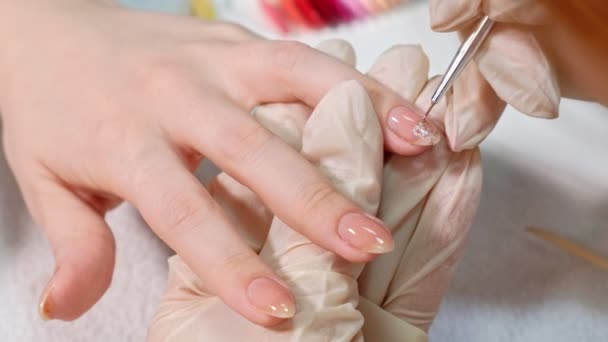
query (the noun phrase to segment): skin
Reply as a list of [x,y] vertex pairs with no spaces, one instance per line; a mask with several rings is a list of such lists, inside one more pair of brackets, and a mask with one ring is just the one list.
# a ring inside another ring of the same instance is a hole
[[390,234],[352,202],[340,195],[318,171],[289,146],[257,123],[247,112],[260,103],[299,101],[313,108],[331,87],[345,80],[357,80],[370,95],[383,127],[386,150],[406,155],[420,154],[426,148],[409,144],[387,128],[390,113],[396,108],[415,119],[420,111],[393,92],[334,58],[298,43],[266,41],[237,26],[219,23],[205,23],[194,19],[128,11],[108,1],[62,0],[0,0],[0,39],[4,44],[0,60],[0,103],[5,153],[34,220],[44,228],[56,260],[56,269],[41,300],[41,315],[47,319],[74,320],[88,310],[110,286],[114,262],[115,242],[103,215],[124,200],[136,206],[155,233],[180,255],[199,278],[208,280],[209,290],[236,311],[256,324],[273,325],[283,321],[253,306],[248,286],[256,279],[280,281],[239,236],[233,224],[191,172],[207,157],[244,186],[251,188],[280,219],[315,243],[353,262],[369,262],[375,255],[340,238],[338,231],[343,216],[350,214],[349,224],[374,227],[390,241]]

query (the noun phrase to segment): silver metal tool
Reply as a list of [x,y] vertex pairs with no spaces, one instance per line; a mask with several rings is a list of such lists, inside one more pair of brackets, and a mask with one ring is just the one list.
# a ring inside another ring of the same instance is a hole
[[481,19],[479,24],[466,40],[462,43],[444,75],[439,85],[433,94],[431,100],[431,104],[424,116],[423,121],[427,117],[434,106],[451,87],[462,71],[473,57],[490,31],[494,23],[487,15]]

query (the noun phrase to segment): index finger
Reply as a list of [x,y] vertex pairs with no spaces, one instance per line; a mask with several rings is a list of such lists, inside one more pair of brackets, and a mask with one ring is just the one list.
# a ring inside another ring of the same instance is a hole
[[290,291],[283,283],[249,246],[243,240],[226,214],[192,174],[182,164],[178,157],[166,152],[153,157],[149,157],[137,171],[133,172],[132,184],[126,188],[125,197],[135,204],[156,234],[172,248],[176,251],[197,276],[203,289],[210,294],[217,295],[230,307],[254,323],[267,326],[277,324],[283,319],[291,317],[295,314],[295,305]]

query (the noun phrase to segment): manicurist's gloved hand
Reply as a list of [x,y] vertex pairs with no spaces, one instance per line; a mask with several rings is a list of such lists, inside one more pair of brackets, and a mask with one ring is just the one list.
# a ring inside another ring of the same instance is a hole
[[320,246],[351,262],[364,262],[387,249],[349,235],[348,229],[369,229],[390,246],[392,239],[381,223],[365,215],[354,199],[337,192],[325,174],[247,114],[255,105],[272,102],[301,102],[313,108],[332,87],[346,80],[353,80],[368,93],[388,150],[410,156],[426,150],[410,133],[419,115],[416,109],[387,88],[344,63],[298,43],[267,41],[237,26],[219,23],[204,23],[196,19],[130,11],[108,1],[82,0],[0,0],[0,41],[4,42],[0,60],[0,104],[6,155],[34,219],[45,229],[56,259],[56,270],[41,301],[41,312],[45,318],[71,320],[86,312],[108,288],[113,272],[115,243],[103,215],[123,200],[136,206],[155,233],[174,249],[200,279],[205,279],[205,289],[247,319],[259,324],[276,324],[283,315],[265,309],[277,301],[292,306],[290,289],[280,282],[273,270],[240,238],[233,221],[191,173],[204,157],[211,160],[234,179],[250,188],[279,220]]
[[[169,285],[149,332],[148,341],[246,340],[251,341],[363,341],[382,341],[396,335],[409,341],[425,340],[425,331],[435,316],[464,242],[478,203],[481,184],[481,167],[478,149],[454,153],[443,140],[432,149],[416,157],[402,157],[391,153],[383,162],[379,125],[368,95],[359,83],[351,81],[333,87],[309,117],[310,109],[301,104],[275,104],[258,107],[256,119],[309,159],[343,193],[370,213],[379,215],[397,238],[393,244],[372,231],[352,227],[344,233],[369,245],[394,250],[390,253],[379,257],[366,266],[350,263],[334,253],[316,245],[275,217],[251,191],[225,174],[220,174],[209,186],[212,195],[242,230],[241,235],[294,291],[295,307],[276,302],[266,309],[294,318],[269,328],[260,327],[238,316],[208,290],[207,280],[199,278],[176,256],[170,259]],[[369,74],[405,98],[423,108],[429,104],[430,95],[439,79],[428,80],[428,61],[420,47],[405,45],[392,48],[381,56]],[[342,40],[322,43],[319,49],[354,64],[352,48]],[[444,116],[452,97],[448,96],[430,115],[432,122],[442,131]]]
[[[593,0],[586,2],[567,2],[547,0],[431,0],[430,11],[432,29],[439,31],[458,31],[462,39],[468,35],[483,15],[487,15],[497,22],[477,54],[474,62],[468,66],[454,87],[454,101],[448,111],[454,113],[446,118],[446,133],[452,148],[459,151],[476,145],[487,136],[497,122],[499,115],[488,115],[492,113],[500,113],[490,109],[502,105],[506,102],[522,113],[541,118],[554,118],[558,116],[560,97],[564,96],[596,101],[608,104],[605,85],[608,80],[608,73],[604,72],[608,50],[602,47],[608,33],[603,22],[608,14],[608,7],[600,0]],[[475,108],[482,110],[476,113]]]

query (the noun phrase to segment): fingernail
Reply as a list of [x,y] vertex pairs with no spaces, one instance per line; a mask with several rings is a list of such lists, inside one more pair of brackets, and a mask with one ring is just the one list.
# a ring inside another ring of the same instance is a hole
[[358,213],[350,213],[343,216],[338,227],[338,234],[340,238],[351,246],[355,248],[368,253],[379,254],[390,252],[395,247],[390,233],[380,220],[369,215]]
[[49,284],[43,294],[41,298],[41,300],[39,304],[39,314],[41,318],[45,321],[48,321],[53,319],[52,312],[52,302],[50,298],[51,292],[52,292],[53,286]]
[[400,106],[394,108],[389,112],[387,124],[390,130],[401,139],[411,144],[419,146],[431,146],[437,144],[441,139],[441,134],[433,124],[427,120],[422,120],[423,115],[411,108]]
[[259,311],[277,318],[290,318],[294,316],[296,311],[293,299],[289,291],[277,282],[271,279],[264,277],[255,279],[251,282],[247,290],[247,295],[250,301]]

